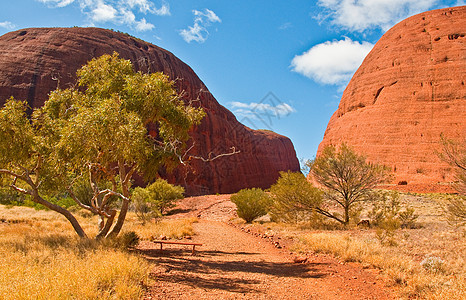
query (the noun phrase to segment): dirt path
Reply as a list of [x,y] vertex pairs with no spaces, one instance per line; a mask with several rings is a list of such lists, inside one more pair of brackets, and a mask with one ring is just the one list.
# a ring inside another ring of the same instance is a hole
[[156,283],[147,291],[146,299],[352,299],[393,299],[382,281],[378,280],[374,271],[366,270],[357,265],[343,264],[330,257],[324,256],[312,257],[307,263],[301,264],[293,263],[289,250],[276,248],[266,240],[258,238],[220,221],[201,219],[199,223],[194,224],[196,234],[193,238],[193,242],[203,243],[194,256],[190,256],[190,249],[177,246],[173,247],[167,246],[163,253],[155,248],[143,250],[148,258],[155,263],[151,276]]

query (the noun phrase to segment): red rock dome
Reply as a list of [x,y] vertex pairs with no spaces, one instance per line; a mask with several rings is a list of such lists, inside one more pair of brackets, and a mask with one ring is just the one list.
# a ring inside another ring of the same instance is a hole
[[431,11],[416,15],[397,24],[383,35],[366,58],[349,83],[344,92],[338,108],[329,121],[323,140],[319,146],[318,154],[329,144],[337,145],[344,141],[355,148],[355,150],[366,155],[370,161],[384,164],[391,167],[395,176],[394,183],[406,181],[410,184],[432,184],[451,181],[453,177],[450,167],[438,158],[437,153],[441,148],[439,143],[441,133],[451,139],[462,140],[466,138],[466,6]]
[[209,162],[194,159],[188,167],[176,169],[173,174],[161,174],[172,182],[183,185],[189,195],[198,194],[231,193],[243,188],[256,187],[266,188],[275,182],[279,175],[279,171],[299,171],[299,163],[292,142],[288,138],[272,132],[255,131],[239,123],[231,112],[219,104],[191,68],[169,52],[156,46],[125,34],[97,28],[29,28],[8,33],[0,37],[0,106],[10,95],[20,100],[27,100],[31,107],[37,107],[43,104],[50,92],[59,86],[64,89],[76,81],[76,70],[93,58],[116,51],[124,58],[130,59],[137,70],[154,72],[161,71],[177,81],[177,89],[184,92],[186,101],[198,99],[207,113],[202,122],[192,133],[194,146],[189,154],[194,156],[207,157],[229,152],[232,146],[241,153],[230,156],[225,156]]

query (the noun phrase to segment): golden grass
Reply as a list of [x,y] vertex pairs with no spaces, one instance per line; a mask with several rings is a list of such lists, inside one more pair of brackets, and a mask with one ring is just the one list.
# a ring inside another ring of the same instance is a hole
[[162,236],[169,238],[175,239],[179,239],[188,236],[192,236],[194,232],[192,224],[199,221],[197,218],[179,219],[168,219],[159,221],[155,223],[148,222],[144,225],[140,224],[137,219],[135,215],[130,214],[127,220],[127,224],[125,226],[125,230],[130,231],[134,231],[140,236],[142,240],[152,240],[157,239]]
[[377,268],[381,269],[390,283],[401,288],[401,297],[408,299],[416,298],[427,299],[466,299],[466,237],[464,229],[449,226],[439,205],[442,200],[434,196],[404,194],[401,199],[415,209],[419,216],[419,228],[399,230],[396,234],[396,241],[398,245],[394,247],[382,246],[376,237],[375,230],[361,230],[355,229],[344,231],[314,231],[305,233],[301,232],[301,241],[296,250],[332,254],[345,261],[361,262],[364,266]]
[[[77,237],[66,219],[54,212],[21,207],[8,208],[0,204],[0,269],[2,273],[0,277],[0,299],[138,299],[144,296],[144,285],[148,283],[151,265],[147,260],[129,252],[109,247],[92,240],[82,240]],[[176,238],[193,234],[192,224],[197,219],[164,221],[155,224],[150,223],[145,226],[139,225],[134,215],[129,214],[123,230],[136,232],[143,240],[162,235]],[[96,219],[79,217],[79,221],[90,236],[96,233]]]

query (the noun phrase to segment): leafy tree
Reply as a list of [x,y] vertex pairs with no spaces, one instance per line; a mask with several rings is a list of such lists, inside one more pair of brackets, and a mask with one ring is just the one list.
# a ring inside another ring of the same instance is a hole
[[322,193],[319,189],[313,186],[301,173],[281,172],[278,180],[270,189],[272,197],[271,206],[271,214],[273,219],[296,223],[300,221],[304,215],[308,215],[321,209],[321,206],[323,202]]
[[382,166],[368,162],[364,156],[358,154],[344,143],[338,149],[334,146],[327,146],[320,155],[314,161],[310,163],[312,178],[325,188],[325,198],[332,203],[340,207],[343,211],[342,216],[338,214],[325,210],[321,210],[318,212],[345,225],[349,225],[351,213],[359,204],[370,200],[369,193],[376,185],[385,182],[389,177],[388,169],[384,166]]
[[237,208],[237,213],[239,217],[243,219],[248,223],[250,223],[257,218],[263,216],[267,214],[267,207],[269,200],[269,196],[262,189],[256,188],[250,189],[243,189],[234,195],[231,196],[231,201],[236,204]]
[[[70,221],[80,237],[87,237],[74,217],[68,210],[44,200],[40,194],[51,190],[66,189],[79,206],[99,216],[99,232],[96,238],[117,236],[122,228],[130,201],[131,178],[136,172],[146,175],[148,179],[156,174],[159,167],[173,168],[179,163],[192,126],[199,123],[204,115],[203,109],[184,104],[175,90],[174,83],[161,73],[144,74],[134,71],[130,61],[119,58],[117,53],[92,60],[78,71],[78,87],[53,92],[42,108],[35,110],[31,123],[25,115],[25,103],[9,100],[1,111],[0,128],[0,173],[11,178],[11,187],[20,192],[31,195],[34,201],[62,214]],[[88,181],[92,191],[92,199],[82,199],[73,187],[82,178]],[[121,203],[118,214],[115,204],[117,198]],[[150,136],[147,131],[149,125],[153,129]]]

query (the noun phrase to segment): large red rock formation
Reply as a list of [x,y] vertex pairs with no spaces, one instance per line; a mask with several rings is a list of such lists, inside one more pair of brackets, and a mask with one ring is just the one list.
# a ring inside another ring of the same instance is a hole
[[394,182],[406,181],[410,184],[429,184],[452,181],[452,175],[450,167],[439,159],[437,153],[441,148],[439,143],[441,132],[450,139],[466,140],[466,6],[426,12],[409,18],[399,23],[383,35],[366,58],[351,80],[344,92],[338,108],[331,118],[323,139],[319,147],[318,154],[327,145],[332,144],[337,145],[344,141],[353,146],[356,151],[366,154],[369,160],[387,165],[393,169],[395,177]]
[[185,186],[188,194],[233,193],[243,188],[252,187],[266,188],[277,180],[279,171],[291,170],[298,171],[299,165],[293,145],[288,138],[272,132],[255,131],[239,123],[232,113],[219,104],[191,68],[168,51],[128,35],[98,28],[31,28],[8,33],[0,37],[0,104],[13,95],[16,99],[27,100],[31,107],[39,107],[47,99],[49,92],[57,87],[66,88],[76,80],[75,71],[92,58],[116,51],[124,58],[131,60],[137,70],[154,72],[161,71],[177,81],[177,88],[185,93],[186,101],[198,99],[206,112],[206,116],[202,122],[192,133],[194,145],[189,155],[207,158],[220,154],[230,152],[232,147],[241,152],[232,156],[224,156],[209,162],[204,162],[198,159],[191,160],[190,165],[176,170],[173,174],[163,174],[172,181]]

